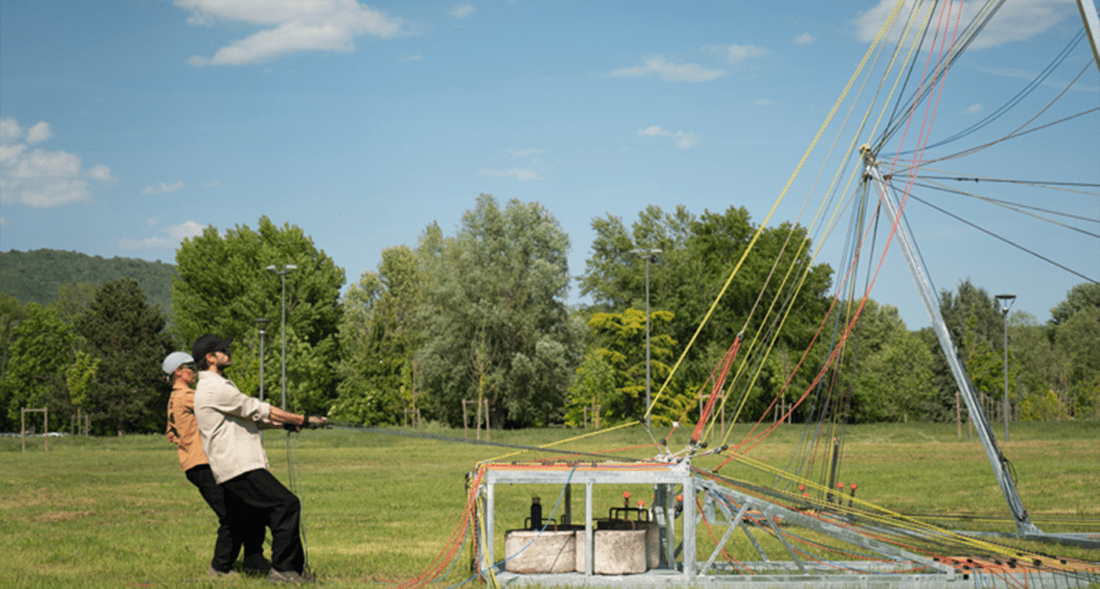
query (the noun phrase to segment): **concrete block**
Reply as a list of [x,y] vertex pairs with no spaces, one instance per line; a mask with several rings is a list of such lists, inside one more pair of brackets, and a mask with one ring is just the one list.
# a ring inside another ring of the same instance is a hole
[[[644,573],[646,569],[646,530],[596,530],[594,538],[594,574],[609,575],[620,575]],[[585,535],[583,531],[576,532],[575,547],[576,560],[575,569],[579,572],[586,572],[586,556]]]
[[[505,570],[509,572],[531,574],[552,574],[574,572],[576,560],[575,551],[575,531],[546,531],[512,530],[505,533]],[[581,537],[583,541],[583,531]]]

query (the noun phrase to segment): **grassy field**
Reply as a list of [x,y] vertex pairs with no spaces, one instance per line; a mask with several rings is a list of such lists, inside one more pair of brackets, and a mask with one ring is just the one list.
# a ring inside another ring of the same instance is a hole
[[[188,587],[263,586],[260,580],[214,581],[206,576],[217,521],[179,469],[173,447],[160,436],[130,436],[122,438],[51,438],[48,453],[38,437],[21,453],[18,438],[0,438],[0,587]],[[427,568],[446,546],[462,515],[465,500],[464,477],[480,461],[512,453],[509,449],[340,429],[298,433],[294,455],[300,467],[310,565],[325,586],[382,586],[411,579]],[[910,424],[848,427],[841,480],[859,484],[859,497],[895,511],[941,516],[969,516],[968,529],[1013,530],[1005,519],[1008,510],[976,436],[957,439],[954,425]],[[1017,470],[1019,492],[1034,521],[1045,531],[1100,532],[1100,422],[1013,424],[1012,440],[1002,448]],[[532,494],[540,495],[547,515],[560,494],[560,487],[498,489],[497,531],[522,526]],[[758,459],[782,468],[802,434],[801,426],[782,426],[752,454]],[[568,444],[570,450],[593,451],[641,444],[649,440],[642,431],[631,428]],[[538,446],[579,434],[576,430],[551,429],[492,433],[494,442]],[[269,432],[265,443],[273,472],[286,482],[288,445],[285,433]],[[621,504],[623,490],[648,498],[652,489],[596,487],[596,513]],[[439,587],[460,583],[469,576],[469,553],[465,553]],[[1041,550],[1100,562],[1099,552],[1045,545]],[[728,476],[751,478],[755,475],[731,464],[721,471]],[[463,432],[432,428],[414,431],[461,438]],[[583,493],[574,493],[574,514],[583,514]],[[545,453],[516,456],[508,460],[551,457]],[[688,432],[680,432],[670,445],[682,445]],[[653,449],[638,449],[637,457],[651,456]],[[695,463],[709,468],[715,459]]]

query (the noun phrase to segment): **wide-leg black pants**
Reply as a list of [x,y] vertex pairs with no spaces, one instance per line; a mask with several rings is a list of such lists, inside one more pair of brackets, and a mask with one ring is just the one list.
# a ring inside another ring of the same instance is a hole
[[225,572],[230,570],[243,545],[246,558],[253,554],[262,555],[265,528],[263,524],[249,522],[248,518],[230,517],[223,488],[218,485],[208,464],[203,464],[188,469],[185,473],[186,478],[197,487],[201,495],[217,516],[219,523],[211,567],[218,571]]
[[230,516],[234,517],[234,512],[239,513],[241,517],[257,519],[272,530],[272,568],[281,572],[293,571],[303,573],[305,558],[300,536],[300,502],[296,496],[265,469],[257,469],[243,474],[222,483]]

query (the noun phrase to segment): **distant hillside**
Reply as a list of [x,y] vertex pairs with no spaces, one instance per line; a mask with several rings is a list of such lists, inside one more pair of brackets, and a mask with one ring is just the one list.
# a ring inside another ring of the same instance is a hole
[[59,284],[85,282],[99,285],[105,282],[122,278],[134,278],[145,292],[151,305],[159,305],[165,316],[171,316],[171,295],[172,277],[177,275],[174,265],[137,259],[116,257],[108,259],[70,251],[40,249],[27,252],[14,251],[0,252],[0,291],[14,297],[24,304],[31,302],[46,304],[57,298]]

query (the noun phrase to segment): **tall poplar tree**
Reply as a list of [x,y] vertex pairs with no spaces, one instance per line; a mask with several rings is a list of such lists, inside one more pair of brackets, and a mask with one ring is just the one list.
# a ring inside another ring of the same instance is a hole
[[419,399],[414,380],[415,373],[414,354],[422,336],[417,315],[422,298],[424,271],[420,254],[404,245],[384,249],[376,271],[365,271],[359,281],[350,286],[343,300],[345,312],[340,328],[341,356],[338,371],[341,380],[337,388],[338,397],[332,417],[363,423],[400,423],[404,421],[405,411],[416,411]]
[[565,303],[569,280],[567,257],[570,241],[556,219],[539,204],[511,200],[502,211],[494,197],[482,193],[474,209],[466,212],[456,236],[440,240],[426,255],[427,273],[424,302],[419,313],[423,322],[425,342],[416,355],[419,382],[428,395],[435,416],[453,425],[461,424],[462,400],[487,399],[494,426],[517,427],[554,423],[562,421],[567,391],[583,353],[584,324],[571,318]]

